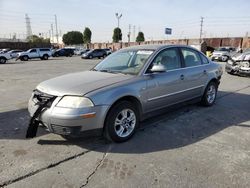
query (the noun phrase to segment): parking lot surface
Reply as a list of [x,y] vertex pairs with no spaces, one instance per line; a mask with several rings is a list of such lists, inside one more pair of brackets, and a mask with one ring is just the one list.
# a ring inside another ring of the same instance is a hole
[[39,128],[38,136],[33,139],[24,139],[29,119],[27,108],[27,103],[32,91],[39,82],[50,78],[68,73],[86,70],[95,65],[100,60],[83,60],[78,57],[71,58],[56,58],[46,61],[34,61],[22,62],[13,60],[6,64],[0,66],[0,186],[15,187],[150,187],[246,187],[250,187],[250,78],[240,77],[223,74],[216,104],[208,108],[202,107],[196,104],[186,106],[144,121],[134,137],[126,143],[119,144],[106,142],[102,137],[89,137],[70,140],[66,140],[60,136],[48,133]]

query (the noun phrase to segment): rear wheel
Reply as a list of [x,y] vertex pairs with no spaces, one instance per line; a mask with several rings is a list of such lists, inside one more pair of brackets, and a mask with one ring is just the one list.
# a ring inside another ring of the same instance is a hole
[[215,102],[217,94],[217,90],[218,86],[217,83],[216,83],[212,81],[213,82],[210,82],[207,86],[203,95],[201,103],[205,106],[212,106]]
[[113,107],[111,108],[110,112],[109,112],[105,122],[105,137],[109,140],[116,142],[123,142],[127,140],[132,137],[135,132],[137,125],[138,127],[139,121],[139,117],[137,108],[131,103],[127,101],[123,101],[118,103]]
[[46,53],[44,56],[43,54],[43,60],[48,60],[48,56],[49,57]]
[[0,64],[5,64],[7,60],[5,57],[0,57]]

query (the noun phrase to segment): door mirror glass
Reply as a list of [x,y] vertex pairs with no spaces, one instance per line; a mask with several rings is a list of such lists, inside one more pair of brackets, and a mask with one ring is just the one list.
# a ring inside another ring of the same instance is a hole
[[153,66],[150,70],[150,72],[154,73],[155,72],[166,72],[166,70],[165,66],[164,66],[161,64],[157,64],[153,65]]

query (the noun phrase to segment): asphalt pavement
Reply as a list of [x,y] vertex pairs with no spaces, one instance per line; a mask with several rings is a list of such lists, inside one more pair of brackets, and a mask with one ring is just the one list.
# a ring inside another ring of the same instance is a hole
[[37,138],[31,139],[24,139],[29,119],[27,108],[27,103],[32,91],[39,82],[50,78],[68,73],[86,70],[94,66],[100,60],[83,60],[78,57],[67,58],[63,57],[44,61],[37,60],[25,62],[13,61],[0,66],[0,181],[0,186],[15,187],[42,187],[115,187],[198,187],[238,187],[250,187],[250,78],[234,76],[224,73],[222,78],[216,105],[207,108],[194,104],[183,107],[146,120],[131,140],[125,143],[118,144],[108,142],[101,137],[89,137],[70,140],[66,140],[60,136],[48,133],[40,127]]

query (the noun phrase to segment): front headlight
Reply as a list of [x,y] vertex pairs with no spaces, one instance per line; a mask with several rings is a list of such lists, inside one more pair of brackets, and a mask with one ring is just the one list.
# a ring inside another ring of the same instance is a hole
[[71,108],[80,108],[93,107],[94,105],[91,100],[85,97],[75,96],[64,96],[58,103],[56,106],[58,107]]

